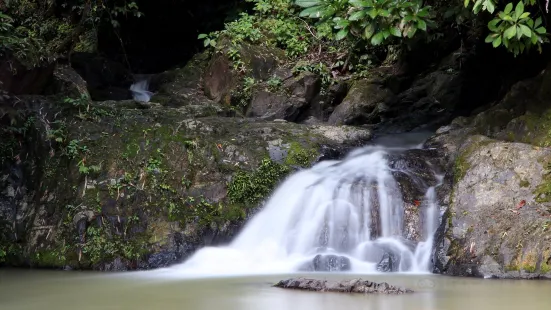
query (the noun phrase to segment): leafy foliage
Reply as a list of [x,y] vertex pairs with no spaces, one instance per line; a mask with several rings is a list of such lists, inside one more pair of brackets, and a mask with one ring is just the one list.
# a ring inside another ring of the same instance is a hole
[[104,24],[110,24],[114,29],[120,26],[117,18],[129,15],[139,17],[143,16],[135,2],[122,0],[91,1],[87,0],[67,0],[61,1],[39,0],[8,0],[0,3],[0,7],[3,11],[0,15],[0,53],[12,52],[15,57],[31,67],[46,61],[50,61],[61,55],[76,49],[95,52],[97,29]]
[[[512,53],[516,56],[536,45],[540,53],[542,50],[542,44],[549,42],[546,29],[542,24],[542,17],[539,16],[534,19],[532,17],[533,12],[527,10],[531,7],[536,7],[537,1],[533,0],[521,0],[515,5],[510,2],[505,5],[502,11],[496,12],[500,2],[493,0],[478,0],[474,1],[468,0],[464,0],[464,6],[469,7],[472,3],[472,11],[476,14],[483,11],[493,14],[493,19],[488,22],[488,27],[490,34],[486,37],[485,42],[490,43],[496,48],[502,46]],[[541,14],[541,11],[537,9],[536,14]]]
[[418,30],[425,31],[431,22],[429,18],[430,6],[423,6],[423,1],[417,0],[410,1],[406,0],[297,0],[296,4],[304,8],[299,16],[319,19],[322,27],[328,23],[338,30],[335,39],[341,40],[351,36],[366,40],[373,45],[378,45],[389,42],[393,37],[403,37],[412,38]]

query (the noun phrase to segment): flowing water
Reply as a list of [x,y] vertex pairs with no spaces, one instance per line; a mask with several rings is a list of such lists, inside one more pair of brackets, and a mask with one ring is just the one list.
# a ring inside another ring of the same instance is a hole
[[[39,272],[0,270],[0,310],[95,310],[114,309],[151,310],[155,309],[170,310],[337,310],[462,310],[466,309],[497,310],[519,309],[542,310],[551,310],[551,281],[517,281],[458,278],[438,276],[374,275],[364,278],[376,281],[384,281],[414,289],[416,293],[405,295],[368,295],[291,291],[271,287],[270,285],[287,276],[275,276],[228,278],[214,278],[187,280],[146,279],[134,273],[120,275],[70,272]],[[310,277],[341,279],[352,276],[316,274]]]
[[[424,273],[431,271],[430,260],[433,235],[437,227],[439,212],[435,196],[435,189],[439,182],[429,186],[415,176],[414,172],[404,168],[390,168],[388,157],[391,153],[399,153],[414,148],[419,148],[424,134],[411,136],[385,137],[375,141],[372,145],[353,150],[344,160],[322,161],[310,169],[306,169],[292,175],[277,188],[262,210],[246,226],[233,242],[227,246],[203,248],[181,265],[156,272],[171,276],[194,275],[233,275],[283,273],[302,271],[345,271],[367,273],[374,273],[381,269],[380,261],[387,260],[387,269],[394,271]],[[409,240],[404,230],[404,202],[393,171],[412,176],[410,180],[425,191],[425,198],[419,208],[423,210],[423,227],[420,227],[422,240]],[[440,176],[434,175],[434,180],[441,180]]]
[[132,94],[134,100],[142,102],[149,102],[153,94],[149,89],[149,77],[141,77],[138,81],[131,85],[130,90]]

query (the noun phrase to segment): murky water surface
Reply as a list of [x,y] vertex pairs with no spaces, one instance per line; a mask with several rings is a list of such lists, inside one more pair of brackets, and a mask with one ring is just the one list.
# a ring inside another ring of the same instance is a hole
[[278,276],[187,279],[161,276],[156,273],[101,274],[95,273],[0,270],[0,310],[23,309],[57,310],[68,309],[141,309],[246,310],[250,309],[267,310],[306,310],[343,309],[350,310],[385,309],[394,310],[407,309],[430,310],[473,309],[493,310],[514,309],[520,310],[551,309],[551,281],[512,281],[457,278],[429,275],[425,276],[391,275],[308,275],[316,278],[337,279],[356,277],[378,281],[386,281],[392,284],[408,287],[415,290],[414,294],[397,296],[377,295],[363,295],[291,291],[271,287],[272,283],[289,276]]

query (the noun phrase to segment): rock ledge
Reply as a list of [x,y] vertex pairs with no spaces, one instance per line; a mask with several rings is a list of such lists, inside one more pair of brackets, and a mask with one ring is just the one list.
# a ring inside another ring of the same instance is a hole
[[307,290],[311,291],[334,292],[365,293],[400,294],[413,293],[413,291],[405,288],[397,287],[391,285],[385,282],[379,283],[357,279],[345,280],[337,282],[332,282],[321,280],[302,278],[290,278],[292,279],[282,280],[273,286],[277,287],[289,289]]

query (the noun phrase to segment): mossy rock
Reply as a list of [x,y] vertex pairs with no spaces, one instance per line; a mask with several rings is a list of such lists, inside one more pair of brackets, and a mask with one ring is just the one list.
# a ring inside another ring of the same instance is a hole
[[[5,218],[8,208],[25,206],[29,216],[18,218],[16,227],[26,227],[16,235],[23,250],[8,261],[14,265],[31,265],[39,267],[114,270],[158,267],[179,262],[205,243],[214,244],[227,241],[235,235],[252,209],[259,207],[272,191],[290,172],[312,165],[327,150],[342,150],[354,145],[363,143],[372,136],[369,131],[348,127],[310,126],[278,121],[269,122],[250,119],[215,117],[193,117],[183,108],[172,109],[153,104],[145,108],[109,103],[93,103],[88,110],[62,109],[51,110],[52,104],[40,107],[53,117],[48,128],[40,121],[29,135],[22,137],[19,157],[30,159],[18,162],[7,160],[0,178],[3,192],[18,193],[6,206],[0,204],[0,222],[13,223],[13,217]],[[13,225],[1,225],[8,235],[14,235]],[[217,236],[213,241],[205,236]]]

